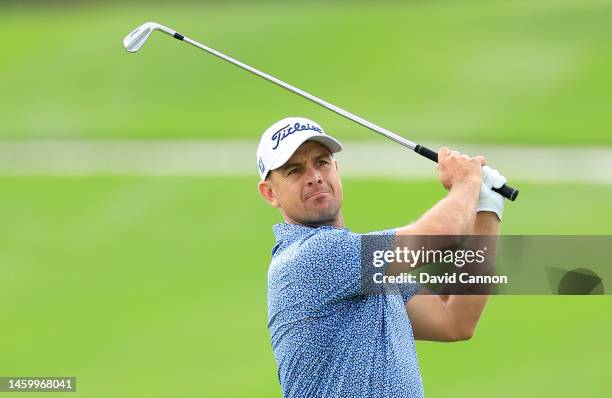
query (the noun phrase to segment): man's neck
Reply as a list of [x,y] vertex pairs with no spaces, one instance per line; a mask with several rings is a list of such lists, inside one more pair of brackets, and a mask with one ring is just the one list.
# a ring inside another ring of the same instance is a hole
[[341,212],[338,212],[338,214],[334,220],[326,221],[319,223],[311,223],[299,222],[292,219],[286,216],[284,217],[286,223],[291,224],[302,225],[310,227],[315,228],[323,226],[332,226],[338,228],[345,228],[343,217]]

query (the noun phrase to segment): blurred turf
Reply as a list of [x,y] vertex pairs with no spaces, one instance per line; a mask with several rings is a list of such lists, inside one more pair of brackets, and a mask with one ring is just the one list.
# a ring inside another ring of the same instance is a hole
[[[256,178],[0,178],[0,217],[5,227],[0,229],[2,280],[0,292],[2,336],[0,340],[0,375],[77,375],[79,397],[169,397],[279,397],[276,369],[266,330],[266,278],[273,238],[270,225],[280,220],[277,212],[257,197]],[[492,297],[473,341],[451,344],[418,343],[419,358],[427,397],[610,396],[611,390],[607,361],[612,353],[612,298],[607,297]],[[609,208],[612,186],[533,185],[516,182],[523,189],[518,202],[507,205],[503,231],[507,234],[611,234]],[[360,232],[402,225],[414,220],[444,193],[438,183],[361,180],[345,180],[345,218],[350,229]]]
[[1,138],[253,138],[281,115],[302,114],[316,119],[341,138],[371,138],[371,133],[247,73],[157,33],[138,55],[130,55],[122,48],[122,39],[131,29],[148,20],[159,21],[209,45],[410,138],[498,143],[612,145],[612,74],[612,2],[594,0],[567,0],[563,1],[489,1],[384,3],[354,2],[196,2],[76,3],[36,2],[29,6],[19,2],[0,5],[0,93]]

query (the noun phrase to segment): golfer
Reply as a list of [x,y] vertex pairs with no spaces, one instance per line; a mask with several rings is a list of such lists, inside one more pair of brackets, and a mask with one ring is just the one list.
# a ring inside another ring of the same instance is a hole
[[[360,235],[346,229],[341,210],[343,195],[339,163],[332,155],[342,149],[340,142],[327,134],[319,124],[305,118],[291,117],[276,122],[263,133],[257,152],[257,163],[260,175],[259,192],[264,200],[279,210],[285,222],[272,226],[276,239],[268,276],[268,327],[284,398],[331,397],[351,398],[364,397],[382,398],[423,397],[423,388],[414,340],[451,341],[466,340],[472,336],[488,296],[477,296],[417,294],[417,290],[396,295],[360,295],[361,247]],[[500,195],[490,190],[490,186],[501,187],[506,179],[494,170],[483,183],[483,157],[472,158],[441,147],[438,165],[440,182],[449,193],[412,224],[379,233],[385,235],[495,235],[499,233],[504,201]]]

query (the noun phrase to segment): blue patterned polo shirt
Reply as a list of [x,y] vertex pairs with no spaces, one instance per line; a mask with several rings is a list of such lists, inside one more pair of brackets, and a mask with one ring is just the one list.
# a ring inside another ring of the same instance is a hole
[[[276,239],[268,275],[268,327],[284,398],[332,397],[351,398],[411,398],[423,396],[423,389],[411,325],[404,304],[415,291],[394,295],[360,295],[361,273],[361,236],[343,228],[327,226],[315,228],[290,224],[278,224],[273,227]],[[378,233],[389,237],[389,248],[396,231],[390,230]]]

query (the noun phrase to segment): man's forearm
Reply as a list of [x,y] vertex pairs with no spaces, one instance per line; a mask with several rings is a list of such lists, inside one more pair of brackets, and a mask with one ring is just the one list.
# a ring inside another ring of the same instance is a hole
[[476,221],[476,207],[480,186],[480,182],[476,180],[474,181],[466,181],[460,184],[453,186],[447,196],[441,200],[428,211],[415,223],[397,229],[397,235],[467,235],[471,233]]
[[[474,332],[480,317],[486,305],[488,299],[488,295],[452,295],[444,298],[446,305],[454,320],[459,334],[461,338],[468,338],[472,336]],[[481,212],[477,214],[472,233],[474,235],[499,235],[501,222],[493,212]],[[488,267],[494,267],[496,251],[496,240],[493,240],[493,247],[488,246]],[[487,238],[487,242],[491,241]]]
[[501,222],[495,213],[486,211],[477,213],[474,224],[472,234],[475,235],[499,235],[500,232]]

